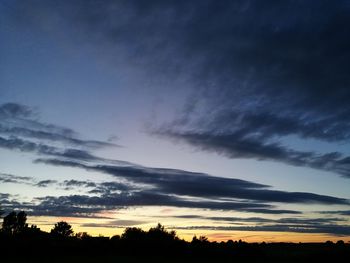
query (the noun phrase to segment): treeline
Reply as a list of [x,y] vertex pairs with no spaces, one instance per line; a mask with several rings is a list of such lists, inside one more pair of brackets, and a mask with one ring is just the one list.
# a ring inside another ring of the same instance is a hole
[[36,226],[26,224],[27,216],[25,212],[12,212],[4,217],[0,233],[0,262],[1,257],[9,262],[25,261],[42,262],[54,261],[73,262],[90,262],[89,259],[104,260],[118,260],[125,261],[125,258],[145,261],[149,259],[170,262],[213,262],[309,262],[339,259],[344,260],[350,259],[350,244],[340,241],[335,243],[328,241],[324,243],[247,243],[242,241],[210,242],[205,236],[193,237],[192,241],[188,242],[178,237],[175,231],[168,231],[160,224],[146,231],[135,227],[126,228],[122,235],[116,235],[110,238],[101,236],[94,237],[85,232],[74,233],[71,225],[63,221],[56,223],[49,233],[42,231]]

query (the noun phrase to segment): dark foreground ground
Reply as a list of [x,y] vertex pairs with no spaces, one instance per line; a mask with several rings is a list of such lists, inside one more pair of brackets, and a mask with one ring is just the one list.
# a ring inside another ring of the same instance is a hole
[[350,244],[340,242],[335,244],[330,242],[324,243],[301,243],[297,244],[291,243],[255,243],[235,242],[231,241],[218,243],[198,240],[195,242],[186,242],[182,240],[165,240],[149,239],[145,240],[139,239],[126,240],[118,239],[111,239],[102,237],[82,239],[73,238],[69,239],[46,237],[37,238],[23,237],[17,237],[15,238],[7,238],[0,240],[0,262],[8,263],[27,262],[47,262],[51,263],[62,262],[72,263],[113,262],[133,263],[134,262],[186,262],[199,262],[203,263],[210,262],[323,262],[350,262]]

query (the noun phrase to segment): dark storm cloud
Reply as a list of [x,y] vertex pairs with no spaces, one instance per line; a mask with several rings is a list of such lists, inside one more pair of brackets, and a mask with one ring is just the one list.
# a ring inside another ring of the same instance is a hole
[[[78,138],[78,134],[71,129],[41,122],[37,118],[38,113],[34,111],[34,109],[22,104],[12,103],[7,103],[0,105],[0,134],[3,136],[10,136],[10,140],[12,140],[14,144],[18,143],[25,138],[30,141],[34,139],[48,142],[49,143],[57,142],[77,147],[93,148],[97,148],[117,146],[118,145],[108,142],[93,140],[85,140]],[[33,146],[29,143],[36,143],[28,141],[27,145],[23,146],[29,150]],[[4,140],[1,144],[4,145]],[[12,145],[8,145],[9,148]]]
[[243,180],[231,178],[216,177],[205,174],[185,171],[176,169],[154,168],[150,168],[139,166],[125,166],[99,165],[91,166],[73,161],[69,161],[54,159],[39,159],[35,162],[53,165],[74,167],[106,173],[117,177],[126,179],[137,184],[144,184],[152,187],[158,192],[169,194],[184,196],[190,196],[200,198],[214,198],[218,200],[235,199],[235,198],[265,202],[296,203],[314,203],[337,204],[349,204],[349,200],[328,196],[302,192],[288,192],[269,189],[270,186],[255,183]]

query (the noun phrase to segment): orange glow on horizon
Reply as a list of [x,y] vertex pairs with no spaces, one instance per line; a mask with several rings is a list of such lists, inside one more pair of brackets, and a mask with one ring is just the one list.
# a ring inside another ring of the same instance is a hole
[[[257,243],[266,242],[268,243],[273,242],[292,242],[296,243],[321,242],[331,241],[335,242],[342,239],[345,242],[350,242],[350,236],[336,236],[327,234],[315,233],[305,233],[283,232],[244,231],[230,231],[208,230],[178,230],[174,229],[179,237],[187,241],[191,241],[194,236],[206,236],[211,241],[218,241],[218,242],[230,240],[236,241],[241,240],[247,242],[259,242]],[[64,220],[71,224],[75,233],[82,232],[86,232],[93,236],[99,236],[99,235],[111,237],[115,235],[121,235],[126,227],[82,227],[81,224],[96,221],[96,219],[69,217],[34,217],[28,222],[31,224],[36,224],[42,231],[50,232],[50,231],[56,222]],[[154,227],[156,223],[151,224],[137,225],[134,227],[139,227],[146,231],[148,231],[150,227]],[[169,226],[168,230],[173,230]]]

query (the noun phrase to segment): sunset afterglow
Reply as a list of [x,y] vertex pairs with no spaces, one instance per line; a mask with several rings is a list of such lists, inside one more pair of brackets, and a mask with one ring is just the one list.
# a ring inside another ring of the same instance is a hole
[[168,230],[175,230],[179,237],[189,241],[194,236],[206,236],[211,241],[242,240],[249,242],[324,242],[328,240],[350,242],[350,51],[350,1],[259,1],[118,1],[52,1],[36,0],[30,1],[0,0],[0,209],[6,214],[12,211],[26,211],[30,223],[49,233],[57,221],[70,222],[75,233],[86,232],[94,236],[120,236],[127,227],[138,227],[147,230],[160,223]]

